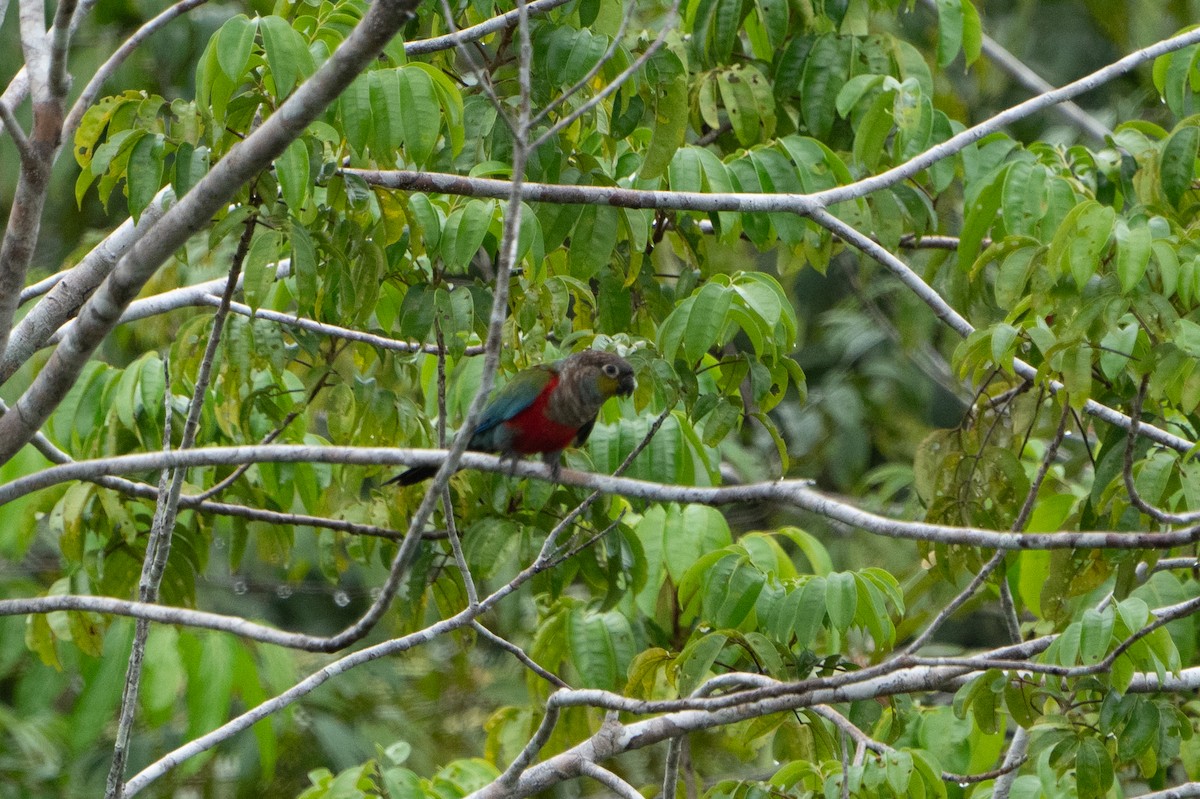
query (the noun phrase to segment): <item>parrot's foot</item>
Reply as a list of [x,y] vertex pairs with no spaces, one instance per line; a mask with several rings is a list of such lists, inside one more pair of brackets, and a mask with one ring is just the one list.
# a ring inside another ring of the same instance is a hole
[[543,457],[543,461],[547,466],[549,470],[549,477],[554,482],[560,482],[562,470],[560,458],[560,453],[548,453]]

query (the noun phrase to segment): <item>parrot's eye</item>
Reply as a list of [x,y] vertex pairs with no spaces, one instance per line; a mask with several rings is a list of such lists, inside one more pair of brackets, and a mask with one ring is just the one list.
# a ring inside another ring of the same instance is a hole
[[603,371],[609,378],[616,378],[619,373],[618,367],[614,364],[607,364],[603,367]]

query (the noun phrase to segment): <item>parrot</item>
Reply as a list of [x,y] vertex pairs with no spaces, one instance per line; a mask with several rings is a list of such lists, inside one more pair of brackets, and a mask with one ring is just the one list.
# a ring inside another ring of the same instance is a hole
[[[525,455],[540,454],[556,480],[560,472],[560,454],[569,446],[580,446],[585,442],[605,401],[614,395],[629,396],[636,386],[633,367],[620,356],[597,350],[584,350],[557,361],[531,367],[520,371],[492,396],[482,412],[467,448],[474,451],[499,453],[503,459],[516,460]],[[408,486],[432,477],[437,471],[437,466],[419,466],[407,470],[386,482]]]

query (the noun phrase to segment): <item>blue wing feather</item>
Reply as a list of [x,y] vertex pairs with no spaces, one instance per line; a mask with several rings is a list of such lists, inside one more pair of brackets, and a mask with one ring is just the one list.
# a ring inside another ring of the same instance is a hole
[[494,395],[483,411],[471,442],[471,448],[488,450],[507,449],[503,442],[496,439],[497,427],[512,418],[531,405],[552,378],[552,365],[540,365],[521,371],[500,389]]

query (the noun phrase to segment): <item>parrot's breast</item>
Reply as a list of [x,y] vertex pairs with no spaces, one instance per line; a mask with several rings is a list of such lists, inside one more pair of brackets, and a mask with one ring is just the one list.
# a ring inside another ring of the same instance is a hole
[[502,424],[512,432],[511,449],[514,453],[524,455],[560,451],[571,445],[578,432],[578,428],[564,425],[552,420],[546,413],[551,394],[559,381],[556,375],[553,380],[543,389],[530,405]]

